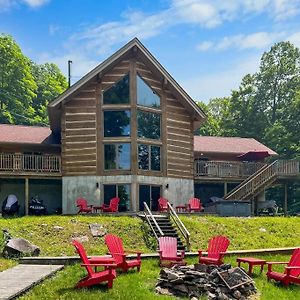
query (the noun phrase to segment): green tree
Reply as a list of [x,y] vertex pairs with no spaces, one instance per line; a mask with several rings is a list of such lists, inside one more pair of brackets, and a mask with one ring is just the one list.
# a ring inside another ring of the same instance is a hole
[[273,45],[269,52],[265,52],[262,57],[259,71],[256,75],[257,98],[261,103],[265,105],[266,114],[269,124],[273,125],[275,121],[280,120],[285,117],[286,111],[290,106],[290,104],[296,93],[299,89],[300,83],[300,54],[299,49],[289,42],[280,42]]
[[39,65],[32,63],[32,73],[34,77],[37,87],[36,96],[33,100],[32,105],[35,111],[34,122],[38,124],[41,123],[48,123],[47,105],[63,92],[65,91],[68,85],[67,81],[65,77],[56,65],[52,63],[47,63]]
[[34,110],[32,107],[32,99],[34,98],[37,87],[31,72],[31,64],[29,59],[25,56],[23,54],[20,48],[11,36],[1,34],[0,37],[0,109],[1,107],[0,116],[0,123],[8,123],[29,124],[33,123]]

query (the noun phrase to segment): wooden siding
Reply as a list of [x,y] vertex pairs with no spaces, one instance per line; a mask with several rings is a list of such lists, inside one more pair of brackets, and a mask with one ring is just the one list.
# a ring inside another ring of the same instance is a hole
[[165,90],[166,100],[166,133],[167,137],[166,141],[167,145],[167,174],[169,177],[186,178],[193,178],[194,170],[193,143],[193,127],[192,118],[188,111],[183,106],[178,99],[177,100],[168,89]]
[[62,114],[62,136],[61,140],[62,146],[62,170],[63,176],[76,175],[96,175],[96,161],[97,157],[96,140],[96,83],[91,83],[71,99],[63,105]]

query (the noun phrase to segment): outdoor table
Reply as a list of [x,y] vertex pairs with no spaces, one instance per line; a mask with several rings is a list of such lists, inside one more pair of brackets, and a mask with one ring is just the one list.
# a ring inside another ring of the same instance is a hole
[[95,213],[99,212],[97,211],[100,210],[100,213],[103,209],[103,206],[93,206],[93,212]]
[[186,210],[186,206],[184,205],[180,205],[176,206],[176,211],[179,212],[185,212]]
[[261,273],[262,273],[265,263],[266,265],[266,260],[259,259],[251,257],[246,257],[244,258],[237,258],[238,266],[239,268],[241,263],[241,262],[246,263],[248,263],[249,267],[248,273],[251,277],[252,274],[253,266],[258,265],[262,266],[261,267]]

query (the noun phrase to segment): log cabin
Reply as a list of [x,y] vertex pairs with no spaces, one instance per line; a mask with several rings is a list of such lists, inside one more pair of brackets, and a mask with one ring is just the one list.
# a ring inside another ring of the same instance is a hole
[[[241,164],[236,156],[258,150],[254,141],[250,147],[234,152],[236,145],[235,140],[230,140],[227,147],[228,153],[215,153],[212,145],[207,137],[194,137],[194,131],[204,123],[206,118],[205,114],[193,100],[145,47],[139,40],[135,38],[75,83],[48,106],[50,128],[7,125],[0,125],[0,193],[1,201],[7,194],[15,193],[21,201],[21,210],[27,215],[29,198],[38,193],[48,208],[49,213],[56,212],[61,208],[63,214],[73,214],[77,212],[75,201],[78,197],[85,197],[91,205],[99,206],[104,203],[108,204],[111,198],[117,196],[121,199],[118,211],[143,211],[145,201],[151,210],[157,210],[159,196],[165,196],[174,205],[183,204],[196,193],[201,193],[201,184],[215,181],[224,185],[225,197],[229,191],[230,183],[237,184],[256,174],[257,169],[252,168],[249,174],[234,173],[232,164]],[[267,151],[269,155],[276,155],[272,150],[257,142],[260,146],[260,151]],[[245,196],[239,187],[234,196],[228,195],[229,199]],[[299,164],[294,163],[293,168],[288,169],[291,174],[299,173]],[[224,173],[224,166],[220,168],[220,161],[232,171]],[[255,168],[266,166],[262,161],[258,161]],[[95,197],[95,191],[100,188],[100,200]],[[205,151],[203,145],[210,145],[212,151]],[[251,198],[262,191],[252,190]],[[214,139],[220,141],[221,148],[226,140]],[[212,173],[217,167],[222,172]],[[284,166],[282,172],[288,173]]]

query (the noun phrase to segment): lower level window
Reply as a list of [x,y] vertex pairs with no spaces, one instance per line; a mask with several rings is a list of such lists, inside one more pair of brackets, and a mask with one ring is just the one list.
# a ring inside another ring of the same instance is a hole
[[105,170],[130,170],[130,143],[125,143],[123,144],[105,144],[104,147],[104,162]]
[[109,205],[111,199],[115,197],[119,197],[120,198],[119,207],[119,211],[126,211],[130,210],[130,184],[105,184],[104,187],[104,203]]
[[161,169],[161,147],[159,146],[140,144],[138,146],[138,165],[139,169],[146,170],[160,171]]

